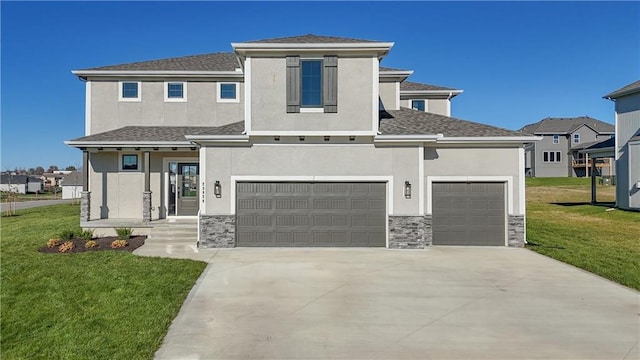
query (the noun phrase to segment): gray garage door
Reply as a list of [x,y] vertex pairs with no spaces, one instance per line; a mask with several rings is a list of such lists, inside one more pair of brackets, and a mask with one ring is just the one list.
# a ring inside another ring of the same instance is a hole
[[246,182],[237,184],[237,222],[236,229],[238,246],[324,247],[384,247],[386,243],[386,195],[386,185],[382,183],[351,183],[291,182],[272,183]]
[[505,208],[504,183],[433,183],[433,245],[505,245]]

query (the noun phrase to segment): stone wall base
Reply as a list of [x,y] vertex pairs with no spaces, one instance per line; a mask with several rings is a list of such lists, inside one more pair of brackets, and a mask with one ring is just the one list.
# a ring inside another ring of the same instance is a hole
[[389,241],[388,248],[393,249],[423,249],[426,243],[425,238],[425,216],[389,216]]
[[524,247],[525,235],[525,220],[523,215],[508,215],[508,245],[511,247]]
[[198,246],[202,248],[232,248],[236,246],[235,233],[235,215],[200,215],[199,220],[199,241]]
[[152,192],[148,191],[144,191],[146,192],[143,192],[143,222],[147,223],[151,221],[152,205]]
[[91,191],[84,191],[82,192],[81,193],[80,214],[80,221],[83,222],[88,222],[90,219]]

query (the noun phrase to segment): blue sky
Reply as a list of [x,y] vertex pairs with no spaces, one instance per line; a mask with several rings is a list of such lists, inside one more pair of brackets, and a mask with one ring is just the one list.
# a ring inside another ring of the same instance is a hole
[[267,2],[13,2],[1,1],[1,169],[56,165],[63,167],[81,164],[81,151],[66,147],[63,141],[84,135],[84,84],[71,74],[71,70],[104,65],[231,50],[230,43],[310,33],[396,42],[381,65],[416,70],[409,80],[464,89],[464,93],[452,101],[452,116],[515,130],[546,117],[567,117],[587,115],[613,123],[613,103],[602,99],[603,95],[640,78],[640,2]]

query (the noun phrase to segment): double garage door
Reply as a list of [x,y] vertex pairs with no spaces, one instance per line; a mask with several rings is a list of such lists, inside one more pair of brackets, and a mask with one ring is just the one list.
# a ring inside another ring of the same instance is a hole
[[280,182],[282,183],[242,182],[237,184],[237,226],[236,230],[238,246],[319,247],[384,247],[386,243],[386,183],[376,183]]
[[[236,234],[237,246],[318,247],[386,247],[386,183],[272,182],[241,182],[237,184]],[[432,185],[433,245],[493,245],[500,246],[505,244],[505,202],[504,183],[434,183]]]

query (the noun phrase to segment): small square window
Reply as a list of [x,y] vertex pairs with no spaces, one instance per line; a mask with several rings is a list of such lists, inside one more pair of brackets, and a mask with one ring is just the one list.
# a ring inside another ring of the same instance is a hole
[[122,170],[130,170],[128,171],[138,170],[138,155],[134,154],[126,154],[122,155]]
[[180,102],[186,101],[187,95],[187,91],[186,82],[165,82],[165,101],[169,101]]
[[412,109],[420,111],[425,111],[425,100],[412,100],[411,105]]
[[559,135],[555,134],[557,135],[553,135],[553,144],[559,144]]
[[130,81],[123,81],[119,83],[119,101],[140,101],[140,82]]
[[218,89],[217,102],[238,102],[238,83],[218,83]]

